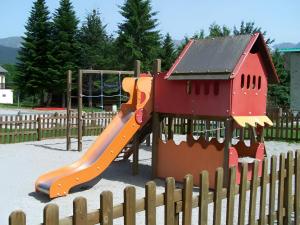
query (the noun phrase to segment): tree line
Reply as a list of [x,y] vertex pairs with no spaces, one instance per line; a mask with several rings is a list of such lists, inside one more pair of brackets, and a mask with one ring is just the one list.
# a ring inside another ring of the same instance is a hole
[[[116,37],[106,31],[106,25],[102,23],[100,12],[96,9],[88,13],[81,25],[70,0],[60,0],[59,6],[51,16],[45,0],[36,0],[33,4],[29,17],[25,26],[26,30],[18,58],[17,69],[13,77],[14,88],[20,92],[22,96],[35,96],[40,105],[50,105],[53,97],[60,97],[62,100],[66,90],[66,71],[71,70],[75,72],[80,68],[91,69],[109,69],[132,70],[134,61],[138,59],[142,61],[142,71],[150,71],[154,59],[161,58],[163,71],[169,69],[179,53],[190,38],[199,39],[231,35],[248,34],[258,32],[267,33],[259,27],[255,26],[254,22],[241,22],[240,26],[231,29],[225,25],[221,26],[215,23],[211,24],[206,35],[202,29],[191,37],[185,37],[180,45],[176,47],[169,33],[163,36],[158,29],[157,12],[153,11],[150,0],[127,0],[119,9],[124,21],[119,23]],[[270,86],[269,95],[273,102],[278,105],[286,104],[289,100],[289,73],[284,69],[282,56],[275,51],[273,58],[278,74],[284,82],[279,85]],[[271,44],[274,40],[268,37],[267,44]]]

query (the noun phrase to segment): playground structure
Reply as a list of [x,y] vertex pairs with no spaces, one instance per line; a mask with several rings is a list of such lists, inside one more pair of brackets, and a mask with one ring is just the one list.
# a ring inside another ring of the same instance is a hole
[[[272,125],[272,121],[266,116],[266,109],[267,87],[268,82],[278,82],[278,78],[262,35],[257,33],[253,35],[245,35],[230,37],[200,40],[191,40],[186,46],[174,64],[168,72],[160,72],[160,60],[156,60],[152,76],[138,73],[138,78],[124,78],[123,83],[123,89],[130,94],[129,101],[121,106],[120,112],[80,160],[72,164],[41,176],[36,183],[36,190],[48,194],[51,198],[66,195],[71,188],[88,181],[101,174],[118,155],[131,140],[134,144],[134,161],[137,168],[139,137],[152,131],[152,171],[153,177],[173,177],[180,182],[186,173],[191,173],[195,178],[194,184],[199,184],[198,174],[205,169],[211,174],[209,184],[211,188],[215,187],[214,171],[219,167],[224,168],[225,183],[228,179],[229,167],[237,166],[236,183],[240,183],[241,170],[239,165],[242,160],[251,160],[248,172],[248,179],[251,179],[253,161],[259,160],[258,173],[260,177],[262,170],[262,163],[265,153],[263,131],[265,125]],[[192,120],[198,118],[214,120],[224,122],[225,137],[222,143],[215,139],[204,138],[193,139]],[[178,145],[174,144],[171,126],[174,116],[188,120],[188,130],[186,134],[186,140]],[[241,141],[232,146],[232,136],[234,129],[245,127],[247,125],[252,126],[252,135],[250,146],[246,146],[241,137]],[[168,140],[163,142],[161,136],[161,124],[164,118],[168,118]],[[82,106],[82,95],[79,93],[79,107]],[[78,115],[81,121],[83,116],[78,111]],[[81,81],[81,73],[79,73],[79,85]]]
[[[82,151],[82,130],[84,118],[83,117],[83,98],[88,99],[89,107],[92,107],[93,103],[93,99],[100,99],[100,109],[104,111],[104,98],[108,98],[119,97],[119,106],[121,108],[122,98],[125,97],[122,93],[122,84],[121,86],[123,76],[132,76],[136,77],[140,72],[140,62],[135,62],[135,71],[128,71],[106,70],[79,70],[78,75],[78,79],[77,96],[72,96],[72,71],[69,70],[67,73],[67,130],[66,134],[67,138],[67,150],[70,150],[71,146],[71,127],[72,125],[71,120],[71,116],[72,98],[77,98],[78,123],[74,125],[76,125],[78,133],[76,138],[78,142],[78,151]],[[118,95],[104,95],[104,89],[105,85],[104,78],[107,75],[118,75],[118,84],[116,85],[118,89]],[[100,75],[100,85],[97,95],[93,95],[93,88],[95,79],[92,78],[98,76],[96,75]],[[87,78],[88,82],[84,82],[88,84],[88,94],[83,92],[84,78]]]

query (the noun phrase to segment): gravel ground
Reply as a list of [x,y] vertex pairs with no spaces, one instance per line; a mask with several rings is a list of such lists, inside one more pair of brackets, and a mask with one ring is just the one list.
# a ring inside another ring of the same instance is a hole
[[[20,209],[27,213],[27,224],[38,224],[42,221],[43,207],[49,203],[54,203],[60,205],[60,218],[72,215],[72,201],[75,197],[82,196],[88,199],[88,211],[99,208],[99,196],[102,191],[109,190],[113,192],[114,198],[114,205],[123,202],[123,189],[130,184],[136,187],[137,198],[144,198],[144,184],[150,180],[151,172],[150,161],[151,163],[151,155],[150,148],[142,145],[140,153],[140,175],[136,176],[131,176],[131,159],[119,162],[115,162],[100,176],[91,182],[78,188],[66,197],[57,198],[50,201],[44,194],[38,194],[34,192],[34,184],[39,175],[51,170],[79,159],[83,152],[72,151],[68,152],[65,151],[65,139],[55,139],[42,141],[5,145],[0,145],[0,176],[2,180],[0,188],[0,224],[7,224],[9,214],[14,210]],[[300,144],[279,142],[266,142],[268,155],[274,154],[278,154],[292,150],[300,149]],[[164,191],[164,180],[156,179],[157,187],[157,192],[160,193]],[[88,148],[96,137],[84,137],[84,149]],[[163,220],[163,210],[162,208],[157,211],[158,224],[162,224]],[[144,214],[140,212],[137,216],[137,224],[144,224]],[[198,217],[196,208],[193,212],[193,221],[196,222]],[[182,136],[175,136],[176,142],[180,142]],[[223,201],[223,215],[225,216],[225,206],[226,201]],[[115,224],[120,224],[124,221],[120,219]],[[212,215],[212,204],[208,212]],[[73,146],[75,150],[76,144],[74,139]],[[210,223],[213,216],[209,216]]]

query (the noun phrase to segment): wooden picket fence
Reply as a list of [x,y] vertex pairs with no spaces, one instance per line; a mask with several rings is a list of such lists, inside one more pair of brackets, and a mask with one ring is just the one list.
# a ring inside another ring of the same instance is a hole
[[[215,186],[214,190],[209,190],[209,175],[206,171],[202,171],[200,175],[200,183],[198,191],[195,191],[193,184],[193,176],[187,175],[184,179],[182,188],[176,188],[174,178],[167,178],[165,184],[165,193],[157,194],[155,182],[151,181],[145,185],[145,197],[140,199],[136,200],[136,189],[132,185],[124,189],[124,202],[117,205],[113,205],[113,197],[111,191],[105,191],[100,194],[100,208],[91,212],[87,212],[87,202],[85,198],[80,197],[75,199],[73,205],[73,215],[69,217],[60,219],[59,216],[59,207],[54,204],[47,205],[44,209],[43,220],[42,224],[47,225],[90,225],[95,224],[112,225],[117,218],[124,218],[124,225],[133,225],[137,224],[136,217],[139,212],[145,212],[144,224],[149,225],[153,225],[158,224],[157,214],[160,206],[164,206],[164,224],[169,225],[179,224],[181,220],[183,225],[191,225],[193,220],[193,224],[196,224],[195,217],[198,225],[212,224],[216,225],[225,224],[229,225],[236,224],[243,225],[248,224],[252,225],[277,224],[300,224],[300,152],[296,152],[295,157],[293,152],[289,152],[287,156],[283,153],[278,157],[272,156],[269,164],[269,159],[265,158],[263,162],[262,171],[262,176],[258,178],[258,161],[251,165],[253,174],[250,182],[247,177],[248,171],[248,164],[241,164],[238,169],[241,171],[241,181],[240,185],[236,185],[236,168],[230,168],[226,189],[223,185],[225,180],[222,168],[217,169],[216,174]],[[20,211],[11,212],[9,219],[9,225],[26,225],[26,216],[24,212]],[[213,206],[213,212],[208,213]],[[238,196],[238,202],[236,202]]]
[[[35,114],[33,115],[22,115],[0,116],[0,144],[13,143],[23,142],[30,141],[36,141],[45,139],[66,137],[67,121],[67,114]],[[98,112],[96,113],[86,113],[82,116],[84,117],[83,124],[83,135],[88,136],[98,135],[110,122],[116,113],[110,112]],[[71,118],[71,132],[74,138],[77,134],[77,125],[78,119],[76,113],[72,113]]]

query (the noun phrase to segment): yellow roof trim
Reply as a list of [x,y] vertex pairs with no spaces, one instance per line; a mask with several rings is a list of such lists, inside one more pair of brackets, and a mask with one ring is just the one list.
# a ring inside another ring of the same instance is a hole
[[261,126],[265,126],[265,124],[270,125],[268,126],[273,126],[273,122],[267,117],[269,116],[233,116],[234,121],[240,126],[242,127],[246,127],[247,124],[253,127],[256,127],[257,124]]

